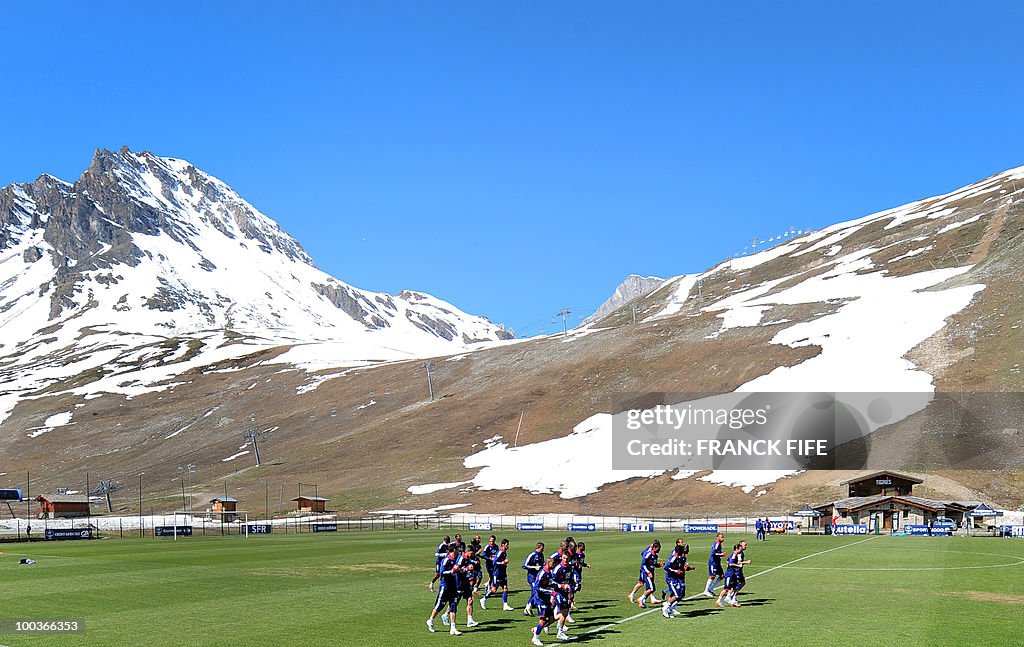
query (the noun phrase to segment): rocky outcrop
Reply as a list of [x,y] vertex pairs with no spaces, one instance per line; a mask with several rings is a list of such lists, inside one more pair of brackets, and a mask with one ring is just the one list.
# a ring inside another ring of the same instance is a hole
[[390,324],[376,313],[377,307],[366,297],[350,287],[334,283],[320,284],[312,283],[311,287],[319,294],[327,299],[336,307],[340,309],[354,319],[370,329],[377,329],[386,327]]
[[633,300],[649,293],[656,289],[664,283],[665,279],[657,277],[642,277],[638,275],[630,275],[617,287],[612,296],[608,299],[589,317],[582,322],[584,325],[597,321]]

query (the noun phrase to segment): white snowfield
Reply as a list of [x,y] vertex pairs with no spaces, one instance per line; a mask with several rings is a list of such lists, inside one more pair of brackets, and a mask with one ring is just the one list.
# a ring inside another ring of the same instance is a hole
[[[406,291],[396,296],[353,288],[317,269],[303,250],[270,219],[246,202],[224,183],[181,160],[124,150],[107,154],[118,160],[113,171],[120,189],[137,205],[158,210],[162,227],[157,235],[131,233],[132,242],[142,253],[135,267],[115,261],[107,268],[85,272],[67,307],[51,320],[51,287],[46,288],[64,258],[43,237],[43,230],[30,228],[33,213],[44,224],[49,218],[18,184],[13,186],[20,221],[8,226],[18,243],[0,252],[0,424],[21,400],[66,378],[104,369],[106,373],[70,391],[85,399],[109,392],[130,397],[175,386],[167,382],[189,370],[274,347],[295,345],[276,361],[306,371],[465,353],[499,339],[500,327],[428,294]],[[335,305],[324,293],[334,290],[363,311],[363,322]],[[93,259],[110,251],[111,245],[101,243]],[[61,191],[72,194],[74,186],[60,182]],[[164,304],[148,300],[155,295],[165,295]]]
[[[791,324],[778,331],[770,343],[793,347],[818,346],[820,353],[792,367],[779,367],[738,387],[739,392],[780,392],[921,393],[920,408],[925,407],[934,391],[933,377],[906,359],[907,352],[943,328],[947,319],[964,309],[985,286],[979,283],[945,288],[941,284],[969,271],[972,265],[940,269],[899,277],[888,276],[887,267],[875,267],[869,257],[881,249],[869,248],[842,255],[842,242],[870,223],[889,219],[888,229],[919,218],[951,219],[957,208],[944,206],[961,198],[992,193],[1008,180],[1024,179],[1024,166],[961,189],[937,199],[923,200],[800,236],[756,254],[727,261],[700,275],[681,275],[668,280],[660,289],[665,292],[665,308],[644,320],[649,322],[678,314],[690,299],[697,281],[724,270],[746,270],[787,255],[797,258],[815,252],[822,255],[830,269],[779,291],[776,286],[799,279],[800,275],[781,277],[743,290],[703,307],[703,311],[717,313],[723,322],[716,336],[737,328],[759,326],[774,306],[809,305],[831,313]],[[471,485],[481,490],[521,489],[535,493],[557,493],[566,500],[597,492],[602,486],[630,479],[660,476],[664,471],[612,470],[612,415],[599,412],[576,425],[568,436],[516,447],[500,442],[465,458],[464,467],[475,471]],[[761,470],[717,470],[698,478],[704,481],[740,488],[746,493],[796,472]],[[974,217],[946,225],[941,234],[978,220]],[[671,478],[678,480],[693,477],[698,471],[677,469]],[[438,491],[438,485],[414,486],[423,491]],[[925,252],[924,248],[889,262]],[[919,239],[907,238],[890,244],[894,245]],[[773,325],[791,322],[784,320],[765,322]],[[1002,193],[997,199],[1013,199]],[[900,418],[914,412],[901,411]]]
[[463,482],[440,483],[421,486],[412,486],[408,488],[408,491],[413,494],[428,494],[433,492],[455,488],[472,483],[469,481],[461,481]]

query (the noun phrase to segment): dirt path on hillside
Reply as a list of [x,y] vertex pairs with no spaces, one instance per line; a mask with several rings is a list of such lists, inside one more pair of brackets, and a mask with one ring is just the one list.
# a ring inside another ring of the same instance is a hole
[[1005,222],[1009,206],[1009,203],[1005,203],[996,209],[984,233],[972,252],[969,258],[969,263],[976,264],[982,261],[987,257],[992,245],[1002,232]]

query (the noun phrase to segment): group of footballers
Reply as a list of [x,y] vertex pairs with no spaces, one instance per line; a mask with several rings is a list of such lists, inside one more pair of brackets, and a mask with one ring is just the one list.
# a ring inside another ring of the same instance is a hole
[[[461,634],[456,625],[456,614],[460,601],[466,600],[467,628],[479,625],[473,618],[474,601],[481,588],[485,591],[480,601],[481,608],[486,609],[487,598],[501,593],[503,611],[515,610],[508,602],[508,559],[509,539],[503,539],[498,544],[496,535],[491,535],[486,545],[481,545],[481,536],[476,536],[467,544],[459,533],[453,539],[446,534],[435,552],[435,575],[428,587],[433,591],[434,583],[440,581],[434,606],[426,624],[430,632],[436,631],[434,621],[439,615],[452,636]],[[558,639],[569,640],[564,627],[575,622],[571,615],[576,595],[582,588],[583,569],[591,567],[586,561],[586,543],[578,543],[570,536],[560,543],[558,550],[545,557],[545,543],[539,542],[522,564],[531,594],[523,614],[530,617],[536,611],[538,623],[532,633],[532,644],[541,645],[540,634],[556,626]],[[486,569],[487,580],[483,582],[483,573]]]
[[[480,605],[485,610],[488,598],[501,593],[503,611],[512,611],[508,598],[509,540],[491,535],[486,545],[482,545],[479,534],[467,544],[459,533],[454,540],[446,534],[435,552],[435,576],[428,586],[432,592],[435,582],[440,582],[434,607],[426,623],[430,633],[435,631],[434,621],[440,615],[451,635],[461,635],[456,626],[456,614],[460,601],[466,600],[466,627],[478,626],[472,615],[476,596],[483,589]],[[582,587],[583,569],[590,568],[585,555],[586,545],[570,536],[560,542],[558,550],[545,557],[545,543],[538,543],[522,564],[531,596],[522,614],[529,616],[536,612],[538,622],[531,632],[531,645],[542,645],[540,635],[555,626],[557,639],[569,640],[565,625],[574,623],[571,612],[575,607],[575,597]],[[660,561],[661,543],[656,539],[642,551],[639,578],[628,597],[629,602],[645,609],[650,604],[662,604],[661,613],[668,620],[680,614],[675,607],[685,596],[685,573],[696,569],[688,563],[689,546],[680,537],[666,562]],[[743,567],[751,563],[746,557],[747,541],[739,541],[727,556],[724,534],[718,533],[708,559],[708,578],[702,594],[715,599],[715,590],[720,583],[724,585],[715,602],[716,606],[741,607],[736,597],[745,584]],[[665,587],[662,591],[663,600],[655,597],[655,572],[659,567],[665,571]],[[486,570],[487,580],[482,579]]]
[[[685,595],[685,573],[696,569],[688,563],[689,546],[679,537],[668,560],[662,563],[659,559],[661,548],[660,541],[656,540],[642,550],[639,577],[628,597],[629,602],[637,605],[641,608],[647,608],[649,603],[662,605],[662,616],[670,619],[678,615],[676,607]],[[745,540],[735,544],[723,567],[722,561],[726,556],[723,534],[718,533],[711,549],[708,561],[708,578],[702,594],[713,599],[718,583],[724,585],[715,602],[716,606],[723,607],[723,602],[734,607],[741,606],[735,597],[745,584],[743,567],[751,562],[746,557],[747,544]],[[663,600],[655,597],[655,571],[658,567],[664,569],[666,587],[662,591]],[[636,597],[637,592],[642,590],[640,597]]]

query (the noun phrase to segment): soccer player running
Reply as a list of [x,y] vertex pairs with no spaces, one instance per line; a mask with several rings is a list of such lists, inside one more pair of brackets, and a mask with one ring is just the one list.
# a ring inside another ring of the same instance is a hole
[[531,552],[524,561],[522,568],[527,571],[526,575],[528,587],[530,588],[531,595],[525,608],[522,615],[528,616],[532,615],[531,610],[536,604],[534,590],[534,586],[536,578],[539,573],[545,566],[545,558],[544,554],[545,544],[542,542],[537,542],[535,551]]
[[567,551],[562,556],[560,564],[555,562],[551,570],[556,585],[552,600],[553,611],[557,626],[557,638],[561,640],[569,640],[569,636],[565,632],[566,623],[575,623],[570,614],[571,604],[570,598],[572,583],[571,567],[570,565],[571,557]]
[[[661,547],[660,540],[654,540],[641,554],[641,561],[638,581],[628,597],[630,603],[637,603],[640,608],[647,608],[647,600],[656,604],[662,602],[656,598],[652,597],[655,589],[654,578],[654,570],[662,566],[657,557]],[[639,599],[634,599],[634,595],[642,586],[644,590]]]
[[435,551],[435,574],[427,588],[433,593],[434,588],[434,584],[441,577],[440,572],[441,560],[448,554],[451,541],[450,535],[445,535]]
[[476,568],[474,575],[473,589],[474,593],[478,593],[483,576],[484,571],[481,563],[482,543],[482,539],[480,535],[475,535],[470,541],[469,546],[472,547],[474,555],[474,564]]
[[721,607],[723,598],[730,606],[737,607],[741,606],[736,599],[736,596],[745,583],[745,578],[742,571],[744,565],[752,563],[745,559],[745,551],[748,543],[744,540],[734,546],[733,552],[728,561],[723,591],[715,602],[716,606]]
[[[533,592],[532,599],[538,613],[538,623],[532,632],[531,644],[537,646],[543,645],[539,637],[542,630],[546,629],[554,620],[553,597],[558,586],[553,571],[555,567],[555,560],[548,558],[541,569],[536,574],[533,581]],[[538,546],[538,551],[543,551],[543,545]]]
[[466,599],[467,617],[466,627],[476,627],[479,623],[474,620],[473,615],[474,593],[473,589],[475,578],[474,572],[478,567],[472,546],[467,546],[461,556],[456,559],[459,592],[460,598]]
[[470,546],[472,546],[477,560],[477,565],[478,569],[476,573],[476,581],[474,585],[474,593],[478,592],[483,578],[484,571],[480,563],[482,551],[482,539],[480,535],[475,535],[470,542]]
[[[578,563],[577,545],[574,539],[570,535],[565,542],[566,545],[561,554],[561,558],[566,567],[568,576],[567,580],[570,587],[568,595],[569,610],[576,608],[574,599],[577,585],[579,568]],[[569,623],[575,623],[570,614],[567,619]]]
[[510,543],[508,539],[503,539],[492,562],[492,567],[491,576],[488,583],[488,590],[481,600],[481,608],[486,609],[486,602],[488,597],[497,593],[498,588],[501,587],[502,591],[503,611],[513,611],[513,607],[508,604],[508,584],[507,567],[509,562],[507,553]]
[[675,606],[685,595],[685,572],[696,568],[687,563],[687,555],[690,548],[684,543],[675,546],[671,555],[664,565],[667,593],[664,605],[662,609],[662,615],[666,618],[672,619],[676,612]]
[[[456,626],[456,615],[459,601],[461,597],[459,583],[459,568],[454,544],[451,544],[440,562],[439,573],[441,582],[433,609],[430,616],[426,621],[427,628],[431,633],[435,632],[434,620],[440,613],[449,626],[451,635],[461,635]],[[442,611],[447,607],[447,612]]]
[[722,564],[722,559],[725,555],[724,546],[723,542],[725,538],[722,533],[718,533],[716,539],[712,547],[708,562],[709,577],[704,592],[706,596],[711,598],[715,597],[714,591],[718,583],[722,582],[724,578],[724,572]]
[[575,546],[574,557],[572,564],[572,573],[573,577],[572,586],[572,594],[571,598],[572,608],[576,609],[575,600],[575,596],[582,588],[582,572],[584,568],[592,568],[587,562],[585,553],[586,547],[585,542],[581,542]]
[[[681,537],[676,539],[675,546],[686,546],[685,540]],[[668,588],[662,590],[662,599],[666,599],[668,595]],[[687,547],[687,553],[688,551],[688,545]]]
[[495,535],[490,535],[488,542],[483,548],[480,553],[487,572],[488,578],[486,583],[486,587],[489,591],[493,577],[493,561],[498,551],[497,539]]

